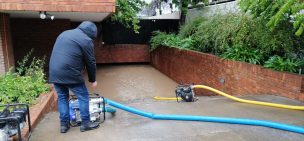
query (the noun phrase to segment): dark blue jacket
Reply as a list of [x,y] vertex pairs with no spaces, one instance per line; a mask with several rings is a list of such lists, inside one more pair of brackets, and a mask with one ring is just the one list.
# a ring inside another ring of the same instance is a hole
[[96,78],[96,62],[94,54],[94,47],[93,40],[97,35],[97,29],[95,24],[88,21],[86,21],[81,23],[78,27],[72,30],[67,30],[60,34],[57,38],[52,52],[50,61],[49,66],[49,82],[51,83],[68,84],[72,84],[83,83],[84,81],[82,73],[86,67],[89,79],[89,82],[95,82]]

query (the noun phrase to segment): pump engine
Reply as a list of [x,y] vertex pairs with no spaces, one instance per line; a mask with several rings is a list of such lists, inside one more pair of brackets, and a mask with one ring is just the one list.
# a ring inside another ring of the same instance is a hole
[[8,104],[6,105],[0,105],[0,108],[2,108],[2,110],[0,110],[0,141],[7,141],[9,137],[11,137],[17,134],[18,134],[18,137],[19,141],[21,141],[22,140],[21,135],[21,129],[23,129],[27,121],[29,129],[30,133],[31,131],[31,127],[29,111],[29,106],[26,104]]
[[[105,105],[104,98],[98,95],[99,94],[93,94],[95,95],[90,95],[89,107],[90,119],[91,122],[103,122],[105,119],[105,112],[108,112],[112,114],[115,114],[116,110],[112,108]],[[70,123],[71,125],[72,126],[79,126],[81,123],[80,111],[79,106],[79,101],[76,96],[72,96],[72,97],[69,102]],[[103,119],[100,118],[104,117],[103,118]]]
[[178,102],[179,102],[178,99],[179,96],[183,101],[188,102],[193,102],[199,99],[196,96],[195,98],[195,93],[191,86],[192,85],[178,85],[175,91],[176,93],[176,97]]

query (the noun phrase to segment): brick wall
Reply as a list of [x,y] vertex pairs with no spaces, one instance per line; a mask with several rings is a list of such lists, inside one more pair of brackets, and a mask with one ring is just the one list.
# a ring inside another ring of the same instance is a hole
[[[219,58],[213,55],[190,51],[180,50],[173,48],[160,47],[151,54],[151,61],[153,66],[177,82],[183,84],[190,83],[207,85],[232,95],[262,94],[266,94],[277,95],[299,100],[304,101],[304,76],[288,73],[273,71],[257,65],[254,65],[242,62],[225,60]],[[198,93],[204,95],[209,95],[213,93],[203,90],[199,90]]]
[[9,15],[4,13],[0,13],[0,74],[2,74],[9,70],[10,68],[14,66],[14,60],[12,44],[11,39],[10,24]]
[[150,60],[149,46],[148,45],[132,44],[116,44],[114,45],[96,45],[95,50],[96,58],[96,62],[99,63],[120,63],[139,62],[149,62]]
[[68,12],[115,12],[115,0],[54,0],[4,0],[0,0],[0,10],[4,10],[33,11],[49,11]]
[[15,61],[21,60],[33,47],[34,51],[33,56],[40,57],[46,56],[46,61],[47,65],[50,57],[53,46],[57,37],[61,32],[65,30],[70,29],[70,24],[71,24],[69,20],[62,20],[46,21],[38,19],[11,19],[11,27],[14,51]]

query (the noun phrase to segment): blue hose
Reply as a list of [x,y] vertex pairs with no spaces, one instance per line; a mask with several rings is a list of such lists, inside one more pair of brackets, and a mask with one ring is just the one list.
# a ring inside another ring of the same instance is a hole
[[212,122],[221,123],[238,124],[245,125],[262,126],[277,129],[293,132],[297,133],[304,134],[304,128],[299,126],[290,125],[281,123],[268,121],[260,120],[249,119],[235,118],[217,117],[201,116],[181,115],[176,115],[156,114],[146,112],[130,107],[121,104],[110,100],[105,98],[105,102],[111,106],[115,107],[122,110],[135,114],[149,118],[159,120],[171,120],[192,121]]
[[[106,112],[114,114],[116,113],[116,109],[114,109],[111,107],[106,106],[105,108],[105,112]],[[104,108],[101,108],[101,111],[104,112]]]

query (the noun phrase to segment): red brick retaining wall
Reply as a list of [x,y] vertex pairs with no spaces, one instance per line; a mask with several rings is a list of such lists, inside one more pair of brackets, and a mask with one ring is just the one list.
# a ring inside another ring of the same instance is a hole
[[134,44],[117,44],[113,45],[102,45],[95,47],[96,61],[98,63],[122,63],[141,62],[149,62],[150,60],[149,46],[148,45]]
[[[225,60],[219,58],[213,55],[191,51],[181,50],[174,48],[159,47],[151,55],[151,62],[153,66],[177,82],[183,84],[187,83],[202,84],[207,85],[230,94],[235,95],[260,94],[266,94],[277,95],[299,100],[304,101],[304,76],[285,72],[272,71],[263,67],[242,62]],[[197,93],[204,95],[209,95],[213,93],[206,91],[200,91]]]

